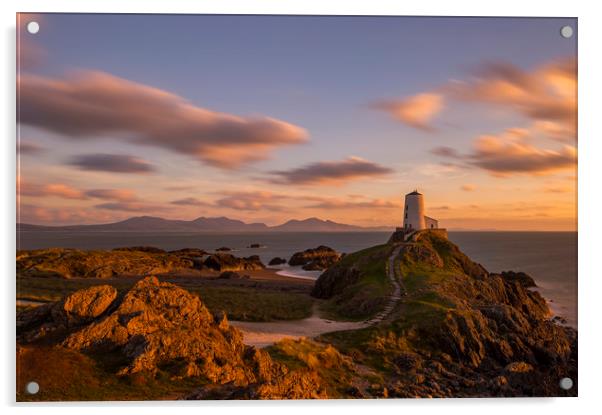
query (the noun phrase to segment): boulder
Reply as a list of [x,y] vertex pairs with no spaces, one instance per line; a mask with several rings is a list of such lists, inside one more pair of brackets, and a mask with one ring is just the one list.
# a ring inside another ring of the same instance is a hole
[[52,313],[56,321],[63,319],[68,325],[77,325],[88,322],[98,317],[105,312],[117,297],[117,290],[113,287],[109,285],[100,285],[77,291],[65,297],[57,306],[53,308]]
[[279,257],[275,257],[269,261],[268,265],[272,266],[275,265],[279,265],[284,264],[288,261],[286,259]]
[[339,261],[341,257],[341,255],[330,247],[324,246],[320,246],[313,249],[308,249],[304,251],[295,253],[290,259],[288,263],[292,266],[304,266],[304,269],[315,270],[323,270],[333,265]]
[[227,247],[223,246],[225,247],[220,247],[214,250],[217,252],[228,252],[232,250],[231,248]]
[[221,272],[226,271],[258,270],[265,268],[265,265],[263,264],[258,256],[252,256],[245,258],[239,258],[229,254],[219,253],[221,254],[214,254],[207,257],[204,262],[204,266],[210,269]]
[[17,314],[17,321],[16,325],[18,338],[27,341],[36,340],[56,331],[63,331],[75,328],[87,323],[99,317],[108,310],[117,298],[117,292],[114,287],[105,285],[91,287],[74,292],[58,302],[44,304],[40,306],[30,308]]

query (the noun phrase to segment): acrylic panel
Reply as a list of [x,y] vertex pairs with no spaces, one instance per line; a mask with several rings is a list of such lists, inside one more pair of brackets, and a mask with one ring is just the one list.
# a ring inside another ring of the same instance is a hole
[[577,18],[504,18],[242,15],[24,14],[17,15],[17,122],[16,401],[78,401],[251,399],[332,399],[577,396]]

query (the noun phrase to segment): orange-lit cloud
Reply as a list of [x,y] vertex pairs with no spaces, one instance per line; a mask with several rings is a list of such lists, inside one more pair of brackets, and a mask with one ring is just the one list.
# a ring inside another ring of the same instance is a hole
[[331,198],[331,199],[326,198],[315,204],[307,206],[309,208],[313,208],[329,210],[346,210],[369,209],[401,209],[403,205],[399,202],[382,199],[374,199],[361,201],[338,199]]
[[98,204],[94,206],[95,208],[109,210],[127,212],[132,212],[137,213],[141,215],[146,215],[150,212],[163,211],[168,209],[166,206],[141,202],[115,201],[117,202],[110,202]]
[[113,76],[107,73],[88,71],[68,79],[58,79],[28,75],[20,76],[20,122],[54,132],[73,139],[91,138],[103,135],[123,138],[132,143],[158,147],[196,158],[214,166],[225,168],[235,168],[245,163],[267,158],[272,151],[282,146],[304,143],[308,138],[305,130],[292,124],[269,117],[242,117],[213,111],[193,105],[181,97],[163,90]]
[[527,136],[522,133],[517,134],[515,129],[510,129],[499,135],[482,135],[475,139],[472,153],[462,154],[450,147],[438,147],[432,150],[433,154],[463,162],[465,166],[481,168],[496,176],[506,176],[514,174],[525,174],[544,175],[554,173],[561,170],[572,169],[577,165],[577,150],[574,146],[565,145],[558,149],[541,149],[530,144],[526,140]]
[[311,163],[302,167],[289,170],[273,171],[269,173],[273,176],[270,182],[278,184],[324,185],[334,185],[356,180],[381,176],[389,174],[394,171],[389,168],[363,159],[358,157],[350,157],[341,161],[328,161]]
[[464,191],[470,192],[476,190],[476,186],[472,184],[465,184],[461,186],[461,189]]
[[444,98],[441,94],[435,93],[422,93],[400,100],[384,100],[376,102],[372,107],[385,111],[399,121],[415,128],[432,132],[433,128],[430,124],[433,118],[443,109],[444,103]]
[[537,68],[531,71],[526,71],[512,65],[504,63],[491,63],[483,65],[477,70],[474,78],[468,81],[451,83],[445,88],[447,96],[455,99],[497,105],[520,114],[533,121],[535,126],[542,132],[555,139],[571,142],[576,137],[577,95],[577,80],[576,61],[573,57],[555,61]]
[[81,200],[87,199],[85,193],[80,190],[66,184],[56,183],[40,185],[22,181],[18,181],[17,188],[18,193],[22,196],[45,197],[45,196]]
[[20,196],[41,197],[56,197],[66,199],[80,200],[97,199],[120,202],[138,202],[139,200],[134,191],[130,189],[94,189],[84,190],[62,183],[38,184],[28,182],[18,179],[17,182],[17,191]]

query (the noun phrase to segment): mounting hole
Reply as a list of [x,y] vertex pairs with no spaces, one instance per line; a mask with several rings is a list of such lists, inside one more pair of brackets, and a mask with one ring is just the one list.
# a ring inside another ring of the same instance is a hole
[[565,377],[566,378],[562,378],[559,383],[560,388],[564,390],[570,390],[573,386],[573,382],[571,378]]
[[25,388],[27,393],[33,395],[38,393],[40,388],[38,383],[34,381],[27,383],[26,388]]
[[27,24],[27,30],[30,34],[34,34],[38,33],[40,28],[39,24],[35,21],[32,21]]
[[561,28],[560,33],[562,37],[568,39],[572,37],[573,35],[573,29],[571,26],[567,25]]

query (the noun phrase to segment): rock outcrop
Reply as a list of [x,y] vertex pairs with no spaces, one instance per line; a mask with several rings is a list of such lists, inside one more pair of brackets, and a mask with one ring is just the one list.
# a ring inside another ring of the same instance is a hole
[[195,269],[195,263],[188,258],[162,252],[156,252],[154,248],[144,248],[122,249],[108,251],[94,250],[88,251],[73,249],[52,248],[40,250],[18,251],[16,265],[18,274],[26,276],[34,276],[70,278],[106,278],[122,276],[141,276],[181,272]]
[[207,257],[204,262],[205,267],[213,270],[222,272],[225,271],[233,271],[256,270],[264,269],[265,265],[261,261],[259,256],[254,255],[244,258],[235,257],[234,255],[221,253],[219,254],[214,254]]
[[117,291],[114,287],[107,285],[100,285],[77,291],[67,296],[59,302],[46,304],[28,309],[18,314],[16,326],[18,335],[22,340],[29,341],[35,340],[57,331],[64,331],[91,322],[106,312],[117,297]]
[[295,253],[290,259],[288,263],[292,266],[302,266],[303,269],[308,270],[322,270],[330,267],[340,260],[341,255],[332,248],[323,245],[316,248],[310,249],[300,252]]
[[279,257],[275,257],[269,261],[268,265],[272,266],[277,265],[281,265],[287,263],[287,260],[284,258]]
[[88,251],[72,249],[50,249],[26,251],[18,251],[17,256],[17,271],[19,275],[41,277],[82,278],[106,278],[174,274],[184,274],[197,275],[200,270],[222,271],[244,271],[257,270],[265,268],[259,256],[255,255],[244,258],[240,258],[228,253],[218,253],[209,255],[203,250],[191,248],[168,252],[152,247],[132,247],[115,249],[110,251],[94,250]]
[[502,271],[500,275],[505,279],[509,281],[516,281],[524,287],[529,288],[537,286],[534,279],[529,275],[523,272],[506,271]]
[[54,342],[60,347],[72,350],[119,356],[123,364],[116,372],[116,376],[131,376],[140,373],[153,377],[158,371],[168,372],[174,380],[185,378],[198,378],[203,386],[187,398],[192,399],[214,398],[265,399],[283,399],[326,398],[327,394],[316,371],[308,369],[292,370],[283,364],[273,360],[267,352],[243,345],[241,333],[229,324],[225,316],[217,322],[198,296],[172,284],[161,282],[155,277],[148,277],[139,281],[123,297],[118,297],[112,287],[100,286],[78,291],[58,302],[35,308],[18,314],[17,332],[19,344],[27,345],[35,341]]

